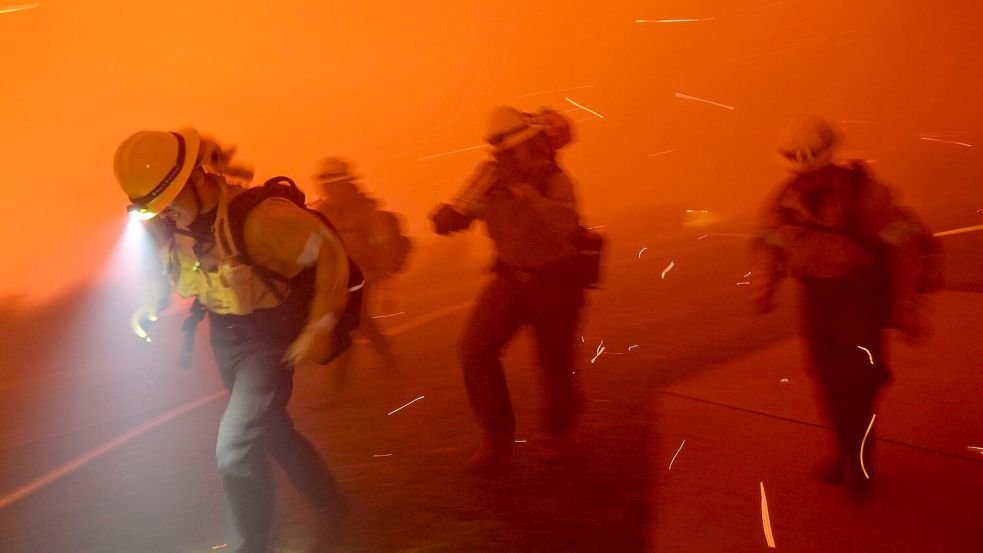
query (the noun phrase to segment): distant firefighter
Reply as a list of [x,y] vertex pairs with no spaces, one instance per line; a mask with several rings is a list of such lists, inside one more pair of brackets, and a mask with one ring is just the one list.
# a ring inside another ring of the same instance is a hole
[[764,208],[761,228],[752,247],[752,288],[759,313],[773,311],[777,285],[784,276],[794,277],[801,286],[802,329],[811,366],[821,388],[837,437],[836,457],[823,469],[822,479],[830,483],[846,483],[854,493],[868,490],[872,471],[873,421],[880,389],[890,380],[883,335],[886,328],[899,328],[910,341],[921,341],[927,330],[924,294],[941,286],[941,254],[937,242],[911,211],[896,204],[891,189],[874,179],[865,166],[858,162],[840,166],[831,162],[841,138],[827,122],[811,115],[793,120],[782,135],[777,150],[779,161],[792,174]]
[[[226,181],[234,175],[248,179],[252,174],[231,164],[232,152],[200,136],[196,129],[185,128],[176,132],[141,131],[127,138],[116,151],[114,166],[117,181],[131,202],[129,211],[152,224],[163,270],[132,321],[155,320],[160,306],[171,292],[194,298],[193,317],[185,324],[190,337],[204,313],[209,315],[212,348],[230,399],[219,424],[216,452],[228,512],[239,536],[234,550],[241,553],[267,552],[273,513],[273,479],[269,462],[274,459],[318,511],[323,541],[330,541],[342,507],[335,481],[312,444],[296,430],[286,407],[293,388],[294,364],[327,362],[348,346],[348,332],[357,325],[360,274],[348,257],[336,232],[317,214],[304,208],[304,195],[290,180],[280,176],[259,187],[245,188]],[[133,329],[149,341],[138,323]]]
[[515,420],[501,360],[501,351],[521,326],[531,324],[544,377],[546,401],[546,457],[555,458],[569,454],[571,431],[581,405],[573,371],[574,341],[584,299],[584,288],[594,284],[598,274],[600,239],[580,226],[572,182],[556,161],[557,150],[572,140],[570,124],[556,112],[524,113],[508,106],[493,110],[487,141],[493,151],[493,159],[480,164],[464,191],[450,203],[439,206],[432,217],[436,233],[446,234],[467,229],[476,217],[484,220],[497,254],[493,278],[480,296],[462,339],[461,350],[465,384],[470,403],[484,434],[481,446],[467,463],[474,471],[504,467],[513,452]]
[[389,361],[393,361],[390,343],[381,332],[372,317],[374,308],[378,303],[380,288],[387,280],[403,270],[412,247],[411,240],[403,234],[401,222],[394,213],[380,209],[379,203],[360,188],[357,178],[352,172],[350,163],[338,157],[329,157],[321,160],[313,177],[321,197],[312,207],[325,215],[339,232],[348,253],[359,267],[365,278],[365,286],[360,330],[374,348]]

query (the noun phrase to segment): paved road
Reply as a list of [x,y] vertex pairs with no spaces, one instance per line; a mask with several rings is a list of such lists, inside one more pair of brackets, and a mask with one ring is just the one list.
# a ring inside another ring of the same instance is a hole
[[[415,259],[417,269],[399,285],[391,312],[406,312],[383,321],[395,334],[401,364],[387,368],[366,349],[357,350],[343,387],[332,367],[301,371],[291,409],[301,429],[313,438],[356,503],[345,551],[640,551],[665,542],[680,550],[702,551],[701,528],[732,528],[745,538],[733,542],[731,533],[709,532],[733,551],[764,549],[759,520],[727,519],[713,495],[714,480],[692,475],[701,486],[667,484],[661,469],[682,438],[664,425],[670,412],[697,419],[709,436],[729,437],[730,413],[693,409],[693,400],[665,395],[686,382],[698,382],[697,390],[715,390],[725,367],[767,347],[785,344],[793,328],[790,302],[776,315],[756,320],[747,315],[743,285],[745,244],[741,239],[693,230],[659,241],[613,240],[606,288],[590,295],[578,369],[589,405],[578,439],[579,457],[560,466],[541,463],[534,454],[539,440],[537,378],[527,337],[521,336],[505,358],[519,420],[517,461],[511,474],[489,480],[468,476],[459,468],[479,440],[461,387],[455,343],[468,311],[461,308],[480,284],[480,255],[465,255],[459,239],[440,243]],[[95,290],[37,311],[22,314],[12,305],[3,330],[8,342],[0,391],[0,496],[95,452],[93,459],[0,510],[0,551],[197,552],[222,544],[213,456],[215,431],[224,400],[219,398],[171,419],[174,409],[221,389],[204,347],[192,372],[176,370],[176,329],[183,315],[177,307],[157,328],[158,346],[145,351],[125,339],[124,299],[106,290]],[[294,491],[282,486],[277,530],[283,552],[303,550],[310,516]],[[725,442],[700,454],[702,440],[691,436],[673,471],[701,469],[719,477],[737,466],[748,471],[766,458],[752,454],[721,464],[708,457],[734,446]],[[959,267],[957,289],[979,289],[978,235],[962,235],[949,240],[950,264]],[[762,423],[757,430],[786,455],[803,446],[794,439],[774,442],[774,429]],[[750,496],[734,502],[757,513],[757,481],[750,479]],[[95,449],[143,425],[147,429],[103,452]],[[965,389],[946,389],[968,401],[981,389],[979,379]],[[667,493],[691,495],[695,499],[672,510]],[[670,514],[695,516],[700,523],[680,526]],[[425,397],[393,415],[386,414],[420,395]],[[955,407],[941,397],[940,417]],[[928,417],[928,433],[945,419]],[[603,339],[606,353],[590,363]],[[701,495],[717,508],[703,509]],[[781,508],[786,494],[775,493]],[[741,406],[727,398],[717,403]],[[954,500],[957,509],[969,499]]]

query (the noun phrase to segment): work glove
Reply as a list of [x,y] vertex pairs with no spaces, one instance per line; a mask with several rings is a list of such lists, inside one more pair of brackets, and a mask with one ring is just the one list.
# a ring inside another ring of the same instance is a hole
[[149,330],[158,319],[159,314],[157,306],[152,305],[143,305],[136,310],[130,317],[130,326],[132,331],[144,344],[148,345],[152,344],[152,340],[149,334]]
[[469,227],[474,218],[458,213],[454,208],[447,204],[441,204],[430,216],[435,232],[440,235],[444,235],[464,230]]
[[325,363],[330,359],[333,348],[334,330],[337,320],[334,316],[329,314],[317,321],[307,325],[290,345],[284,355],[283,361],[293,366],[315,364],[319,365]]

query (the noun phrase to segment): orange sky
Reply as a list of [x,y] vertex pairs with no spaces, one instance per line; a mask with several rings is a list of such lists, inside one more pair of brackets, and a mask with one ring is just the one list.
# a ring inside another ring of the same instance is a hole
[[[243,158],[256,165],[258,178],[287,173],[304,185],[317,158],[337,154],[354,160],[367,185],[392,208],[405,213],[412,234],[427,237],[426,214],[435,203],[453,194],[483,152],[473,151],[430,159],[419,158],[481,144],[486,115],[494,104],[569,109],[565,95],[605,116],[578,122],[579,139],[564,155],[589,221],[596,225],[622,211],[676,203],[735,215],[755,206],[782,175],[768,158],[772,138],[785,117],[806,111],[826,115],[848,133],[848,152],[877,162],[876,169],[913,203],[961,203],[974,210],[982,207],[983,72],[978,67],[983,45],[983,16],[976,0],[861,2],[841,0],[572,1],[512,2],[459,1],[264,2],[243,0],[110,2],[106,0],[64,0],[9,14],[3,9],[28,2],[0,0],[0,122],[0,179],[5,199],[0,206],[0,231],[4,235],[0,295],[48,296],[100,270],[120,233],[125,202],[112,177],[112,155],[118,143],[134,130],[192,125],[238,147]],[[677,92],[733,106],[734,110],[676,97]],[[713,19],[690,23],[635,23],[644,19]],[[967,143],[973,147],[923,140],[922,136]],[[533,93],[574,87],[585,88],[527,96]],[[575,121],[591,116],[575,110]]]

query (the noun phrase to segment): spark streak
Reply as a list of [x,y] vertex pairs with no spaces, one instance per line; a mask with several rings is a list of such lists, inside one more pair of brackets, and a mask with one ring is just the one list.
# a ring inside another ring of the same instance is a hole
[[697,101],[706,103],[720,107],[730,110],[736,109],[732,106],[696,97],[676,92],[675,97],[682,99]]
[[674,455],[671,460],[669,466],[668,470],[671,470],[673,463],[685,444],[685,439],[684,439]]
[[598,117],[599,118],[604,119],[604,116],[595,111],[580,104],[568,97],[565,97],[566,100],[573,105]]
[[390,454],[377,454],[373,455],[373,458],[381,458],[386,457],[390,457],[394,454],[388,453]]
[[738,282],[735,284],[739,286],[744,285],[750,285],[750,282],[748,281],[740,281],[742,282]]
[[661,279],[665,279],[667,274],[675,265],[674,261],[671,261],[669,265],[664,269],[661,275]]
[[655,157],[667,154],[678,151],[678,148],[674,149],[659,152],[648,155],[647,157]]
[[872,354],[869,349],[866,348],[862,346],[856,346],[860,349],[867,353],[869,358],[870,364],[872,365],[874,364],[874,360]]
[[765,490],[762,482],[760,482],[761,510],[762,523],[767,544],[769,548],[776,548],[770,521]]
[[527,440],[522,440],[516,439],[518,440],[514,440],[514,443],[527,443]]
[[938,232],[934,233],[934,237],[940,237],[945,236],[965,233],[983,230],[983,225],[977,225],[975,226],[965,227],[961,228]]
[[464,152],[469,151],[487,148],[487,145],[483,144],[481,145],[475,146],[442,153],[425,156],[417,159],[418,161],[422,161],[451,155]]
[[711,18],[691,19],[668,19],[652,20],[636,19],[634,23],[685,23],[698,22],[711,21],[715,19],[712,16]]
[[928,141],[944,143],[952,144],[961,146],[969,148],[973,147],[972,144],[961,142],[936,138],[926,137],[920,137],[921,140]]
[[573,90],[576,90],[590,88],[592,88],[596,85],[582,85],[584,86],[579,86],[538,92],[521,95],[516,98],[524,98],[533,96],[542,95]]
[[420,396],[398,408],[388,413],[387,416],[391,415],[420,400],[424,399],[425,396]]
[[647,247],[643,247],[638,253],[638,258],[640,259],[643,253],[648,249]]
[[636,345],[629,346],[628,351],[632,351],[631,350],[638,347],[638,344],[634,344]]
[[10,6],[4,8],[0,8],[0,14],[14,13],[27,10],[36,8],[40,6],[40,3],[33,3],[29,4]]
[[596,354],[594,358],[591,360],[591,364],[594,364],[599,357],[604,353],[606,348],[603,345],[603,339],[596,350]]
[[406,313],[405,311],[401,311],[401,312],[390,314],[373,316],[370,318],[375,319],[388,318],[397,316],[402,315]]
[[967,446],[967,449],[983,455],[983,447],[969,446]]
[[864,462],[864,452],[865,444],[870,432],[876,418],[876,413],[874,413],[868,426],[861,444],[860,451],[860,461],[861,467],[866,479],[870,479],[869,475],[865,467]]

